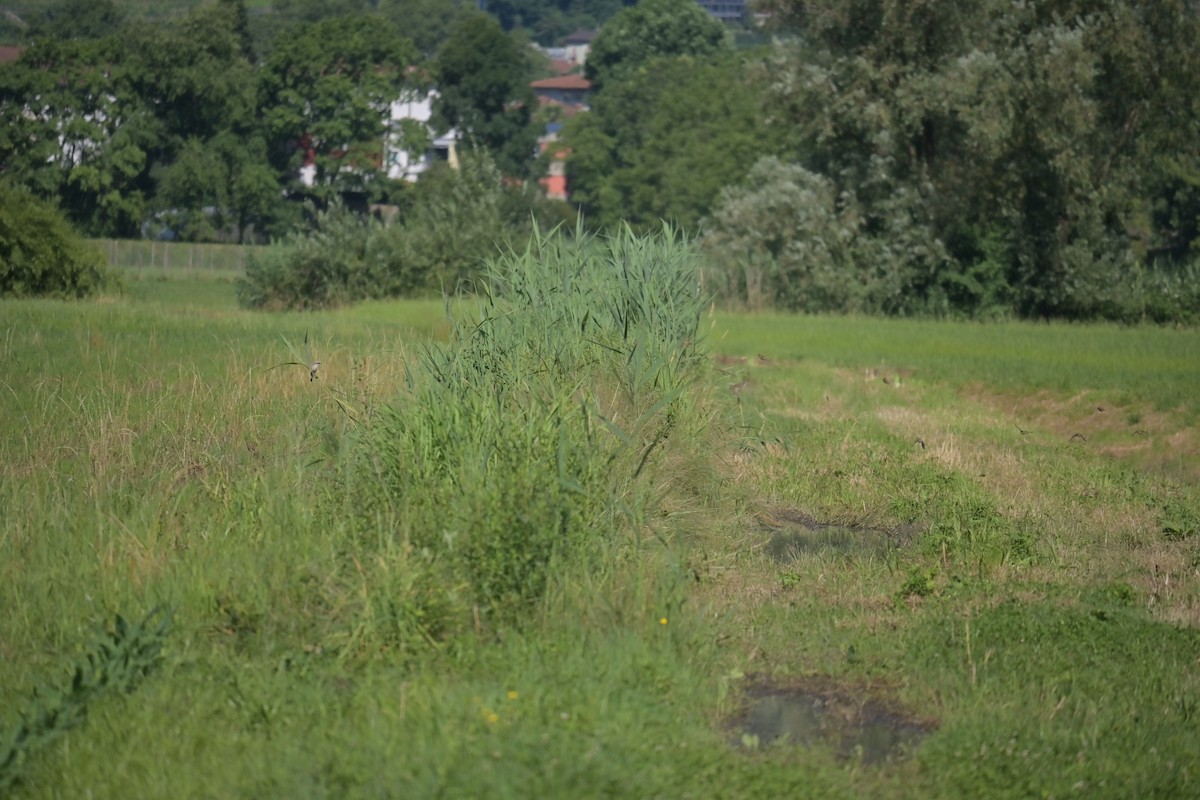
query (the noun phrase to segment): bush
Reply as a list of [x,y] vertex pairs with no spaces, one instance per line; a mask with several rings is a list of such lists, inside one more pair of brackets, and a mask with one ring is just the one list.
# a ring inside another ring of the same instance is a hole
[[1135,262],[1127,247],[1090,216],[1078,221],[1076,238],[1056,245],[1053,258],[1022,261],[1021,249],[1031,246],[1000,224],[984,227],[956,223],[938,237],[921,214],[922,197],[903,185],[869,209],[850,190],[840,190],[829,177],[768,156],[754,165],[743,186],[726,187],[708,222],[704,244],[711,268],[705,276],[726,301],[754,309],[768,307],[809,312],[854,312],[984,319],[1047,315],[1078,319],[1190,324],[1200,319],[1200,259],[1189,263],[1159,262],[1146,267]]
[[55,207],[36,198],[25,190],[5,182],[0,182],[0,296],[43,296],[83,298],[102,289],[114,279],[102,253],[79,237]]
[[467,153],[458,170],[445,166],[430,171],[411,189],[401,221],[389,226],[358,217],[339,205],[316,215],[312,231],[294,234],[248,260],[246,275],[239,287],[239,298],[247,308],[300,309],[330,307],[371,298],[449,293],[471,286],[484,269],[485,261],[498,255],[504,243],[528,240],[537,216],[558,223],[563,209],[540,197],[535,189],[505,185],[491,160],[484,153]]
[[504,240],[528,235],[527,222],[520,231],[501,216],[501,201],[504,191],[501,175],[485,154],[467,154],[458,169],[442,166],[427,173],[415,187],[412,210],[399,224],[380,231],[372,248],[386,264],[394,284],[390,294],[453,293],[479,275],[486,260],[497,255]]
[[315,214],[313,230],[302,234],[294,234],[260,252],[252,252],[248,255],[245,276],[239,281],[237,289],[239,299],[244,306],[271,310],[325,308],[383,295],[387,285],[384,266],[370,254],[368,246],[372,233],[380,225],[354,214],[338,203],[329,209]]
[[1097,287],[1090,298],[1091,302],[1082,308],[1081,317],[1113,320],[1128,323],[1173,323],[1189,325],[1200,322],[1200,258],[1191,262],[1180,263],[1160,262],[1148,266],[1129,265],[1114,275],[1107,285]]
[[762,158],[752,167],[743,185],[724,189],[706,226],[705,247],[715,267],[714,279],[724,296],[755,309],[767,306],[809,312],[831,311],[909,313],[924,300],[914,288],[922,275],[929,275],[946,262],[942,248],[920,216],[921,197],[903,189],[875,205],[872,214],[850,190],[842,190],[828,177],[774,157]]
[[653,458],[669,435],[701,362],[695,347],[701,308],[692,249],[672,234],[637,238],[627,230],[609,239],[535,237],[527,249],[493,259],[479,283],[480,308],[476,317],[457,325],[448,344],[431,344],[411,370],[408,392],[373,420],[346,475],[351,487],[348,514],[374,534],[380,519],[393,520],[400,551],[421,555],[412,566],[436,572],[438,578],[420,584],[445,586],[446,596],[423,591],[419,609],[406,615],[427,630],[436,611],[472,604],[494,618],[514,619],[542,597],[557,575],[577,564],[590,546],[611,541],[624,524],[642,517],[638,509],[651,492],[636,489],[653,474]]

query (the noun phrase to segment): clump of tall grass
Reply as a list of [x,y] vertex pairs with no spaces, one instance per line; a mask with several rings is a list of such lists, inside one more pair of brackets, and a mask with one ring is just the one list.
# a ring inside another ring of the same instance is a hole
[[702,362],[696,345],[702,306],[693,248],[671,228],[638,237],[627,229],[605,238],[558,232],[532,238],[525,250],[494,258],[475,289],[476,309],[468,318],[455,319],[448,343],[427,345],[409,371],[407,386],[362,435],[357,457],[348,470],[353,516],[406,562],[401,596],[373,599],[375,616],[388,621],[398,643],[437,640],[466,619],[516,620],[543,595],[558,569],[568,569],[588,547],[601,545],[642,522],[650,493],[644,489],[646,468],[671,432]]

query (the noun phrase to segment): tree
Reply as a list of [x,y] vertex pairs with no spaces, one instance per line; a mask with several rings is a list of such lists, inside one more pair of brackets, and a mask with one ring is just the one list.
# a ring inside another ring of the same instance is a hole
[[760,101],[746,83],[743,63],[729,52],[722,57],[663,57],[652,60],[620,82],[610,83],[593,98],[591,111],[570,119],[563,140],[571,149],[568,166],[573,198],[589,223],[608,228],[624,220],[638,228],[655,226],[664,218],[694,232],[724,186],[739,181],[759,155],[773,151],[775,135],[760,131]]
[[596,90],[602,90],[605,85],[624,79],[655,57],[691,55],[701,59],[715,54],[728,47],[728,34],[724,26],[692,0],[644,0],[636,5],[621,10],[604,26],[592,44],[585,67],[585,76],[592,81]]
[[505,31],[524,30],[539,43],[550,45],[579,28],[596,29],[624,7],[634,4],[637,0],[488,0],[483,6],[489,14],[495,17]]
[[272,228],[281,201],[279,181],[267,162],[265,142],[261,139],[246,140],[230,131],[224,131],[206,140],[194,138],[187,141],[173,162],[159,172],[154,206],[159,210],[159,222],[187,240],[204,241],[226,238],[241,242],[248,233],[279,233]]
[[285,43],[305,27],[326,19],[340,17],[365,15],[369,12],[371,3],[366,0],[272,0],[270,13],[256,14],[252,20],[252,34],[255,50],[260,60],[268,59],[278,44]]
[[63,0],[45,13],[43,19],[35,21],[28,32],[28,37],[32,40],[101,39],[115,34],[125,23],[125,15],[112,0]]
[[208,138],[228,129],[247,136],[257,125],[257,72],[245,50],[246,42],[240,25],[239,3],[223,3],[204,6],[169,27],[139,25],[128,28],[121,37],[127,42],[126,65],[132,90],[151,106],[164,127],[167,149],[178,147],[187,137]]
[[402,29],[412,41],[420,56],[427,61],[433,59],[438,51],[449,38],[456,25],[466,16],[472,13],[468,8],[454,0],[379,0],[378,12]]
[[439,94],[434,106],[434,122],[444,130],[458,128],[468,142],[488,151],[503,174],[515,177],[525,177],[531,174],[537,132],[532,123],[534,100],[528,59],[509,35],[505,34],[496,21],[487,15],[473,14],[461,20],[433,63],[433,70]]
[[[162,198],[155,200],[157,178],[170,173],[171,166],[185,147],[199,145],[220,136],[240,142],[251,142],[258,138],[254,71],[244,52],[244,39],[238,31],[238,2],[225,2],[202,9],[170,26],[129,25],[116,34],[99,39],[39,40],[16,65],[0,73],[0,163],[6,173],[42,196],[55,198],[73,222],[92,235],[138,236],[149,211],[163,211]],[[215,195],[197,201],[197,209],[221,204]]]
[[0,171],[42,197],[56,198],[66,215],[86,232],[95,235],[135,235],[144,215],[148,176],[148,150],[157,139],[157,124],[151,110],[132,88],[124,43],[115,37],[99,40],[40,40],[17,63],[0,72]]
[[335,17],[355,16],[365,14],[375,3],[368,0],[274,0],[272,4],[275,15],[303,24],[309,24]]
[[415,54],[411,44],[383,19],[362,15],[326,19],[306,26],[276,48],[266,63],[259,98],[268,136],[272,163],[283,174],[295,175],[308,158],[316,168],[315,194],[327,198],[340,191],[363,191],[382,174],[380,157],[386,108],[400,95]]
[[226,20],[237,41],[240,54],[247,62],[254,63],[256,58],[248,11],[244,0],[217,0],[218,16]]
[[1172,238],[1152,209],[1172,206],[1189,195],[1168,165],[1195,164],[1200,123],[1200,64],[1193,44],[1200,32],[1197,7],[1183,0],[1144,5],[1130,0],[1057,0],[1035,3],[874,0],[784,0],[775,4],[776,16],[798,33],[767,69],[773,121],[793,134],[793,158],[861,203],[866,241],[909,262],[892,308],[976,314],[987,298],[1009,297],[1011,312],[1039,316],[1085,316],[1109,313],[1139,259]]
[[280,205],[280,184],[267,159],[266,139],[259,118],[257,87],[258,74],[253,65],[243,0],[221,0],[219,4],[202,7],[166,31],[152,31],[141,37],[135,55],[144,84],[138,87],[139,96],[153,98],[153,107],[164,129],[160,149],[152,154],[155,185],[151,206],[159,222],[191,240],[242,238],[251,227],[260,232],[271,227]]

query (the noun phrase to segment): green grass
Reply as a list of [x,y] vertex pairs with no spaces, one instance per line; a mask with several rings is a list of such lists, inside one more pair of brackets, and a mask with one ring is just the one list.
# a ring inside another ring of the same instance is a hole
[[[617,391],[637,358],[631,351],[597,373],[570,368],[635,447],[602,473],[623,476],[614,534],[549,566],[545,591],[504,622],[464,589],[453,551],[416,535],[442,512],[419,506],[453,494],[453,482],[391,496],[392,510],[343,500],[373,412],[417,413],[426,343],[454,344],[442,303],[397,301],[308,314],[255,314],[238,309],[229,274],[130,275],[122,293],[87,303],[0,300],[0,508],[0,757],[21,712],[82,706],[82,718],[22,751],[8,795],[16,797],[413,797],[785,796],[860,797],[1194,796],[1199,789],[1200,495],[1187,467],[1148,469],[1130,443],[1194,462],[1187,376],[1195,371],[1197,332],[1099,326],[989,325],[721,314],[702,320],[716,364],[690,384],[670,426]],[[879,704],[931,728],[911,759],[878,767],[839,758],[833,744],[738,746],[752,686],[764,684]],[[118,642],[116,614],[133,623],[160,605],[175,609],[160,652],[138,682],[70,692],[72,677],[104,641]],[[768,555],[773,534],[810,535],[799,518],[875,533],[893,546],[808,551],[785,563]],[[297,367],[274,369],[307,334],[323,364],[319,382]],[[1093,397],[1121,391],[1119,416],[1094,411]],[[500,461],[518,484],[540,465]],[[519,522],[524,495],[509,493],[507,511]],[[418,441],[416,428],[371,428]],[[445,623],[432,643],[421,637],[435,617]],[[1093,418],[1100,421],[1072,442],[1068,432]],[[488,510],[464,482],[459,496]]]
[[1003,390],[1049,389],[1056,392],[1101,391],[1115,398],[1129,398],[1162,410],[1183,407],[1194,416],[1200,409],[1200,330],[1145,326],[1133,327],[1108,324],[937,322],[826,316],[763,314],[753,316],[717,314],[710,331],[716,349],[750,357],[760,352],[773,358],[815,359],[827,365],[913,370],[921,377],[958,384],[977,383]]

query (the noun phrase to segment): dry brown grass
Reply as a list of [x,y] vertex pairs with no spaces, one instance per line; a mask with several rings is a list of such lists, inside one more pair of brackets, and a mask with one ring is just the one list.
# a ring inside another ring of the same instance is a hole
[[1009,419],[1015,427],[1028,429],[1056,441],[1089,445],[1096,452],[1130,464],[1141,470],[1158,472],[1189,484],[1200,484],[1200,434],[1183,409],[1167,411],[1115,402],[1098,392],[1085,391],[1069,396],[1044,390],[1023,394],[996,391],[982,385],[973,385],[964,392],[965,397]]

